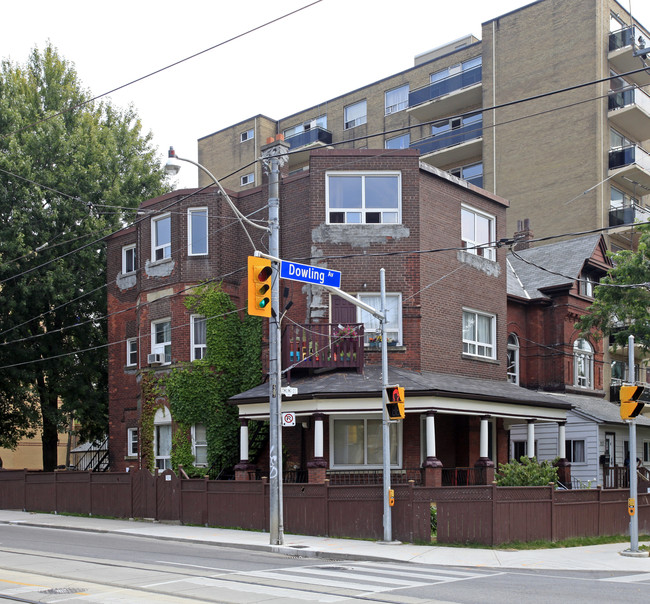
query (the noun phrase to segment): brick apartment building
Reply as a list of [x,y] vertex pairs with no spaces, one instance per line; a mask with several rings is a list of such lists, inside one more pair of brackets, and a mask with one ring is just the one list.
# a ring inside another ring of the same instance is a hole
[[[505,236],[507,201],[423,162],[416,150],[312,150],[308,169],[290,175],[285,164],[280,184],[280,257],[342,271],[342,290],[378,307],[380,269],[385,268],[388,318],[389,380],[406,387],[406,419],[392,426],[392,467],[403,474],[426,467],[439,468],[463,469],[465,481],[475,470],[508,460],[508,426],[531,419],[557,425],[565,420],[568,405],[507,381],[507,340],[508,330],[506,250],[493,244]],[[110,452],[112,470],[139,466],[140,380],[144,372],[164,370],[192,359],[201,336],[182,298],[190,286],[224,274],[223,285],[239,309],[245,307],[246,256],[252,254],[251,244],[222,197],[208,189],[179,191],[148,201],[140,209],[147,214],[133,227],[108,238],[108,259],[109,365]],[[283,320],[283,365],[298,394],[283,404],[296,415],[296,426],[282,430],[290,467],[309,473],[310,480],[322,480],[326,475],[379,468],[377,438],[381,424],[381,378],[376,322],[367,314],[329,294],[319,285],[282,281],[293,304]],[[268,385],[264,384],[231,399],[238,406],[244,441],[249,421],[268,418]],[[264,179],[262,185],[232,193],[232,200],[245,215],[266,207],[269,189]],[[171,443],[173,419],[163,407],[153,422],[159,444]],[[269,459],[248,460],[243,447],[239,477],[250,477],[253,469],[264,471]],[[169,453],[157,446],[156,466],[167,468]],[[265,250],[267,234],[251,233],[256,249]]]
[[[416,56],[414,66],[370,84],[360,81],[357,89],[277,120],[260,114],[199,139],[199,162],[221,176],[251,165],[223,181],[230,189],[243,190],[260,185],[262,169],[258,161],[260,147],[268,137],[283,134],[291,146],[290,171],[298,172],[307,166],[309,148],[417,148],[423,162],[470,181],[510,201],[506,232],[512,235],[519,220],[530,219],[539,237],[628,224],[611,235],[610,248],[632,245],[632,222],[650,217],[646,208],[650,186],[650,99],[647,93],[650,82],[650,70],[640,70],[649,62],[635,54],[643,44],[650,46],[647,31],[616,0],[539,0],[482,24],[482,41],[470,35]],[[530,97],[540,97],[521,103],[515,102]],[[576,84],[595,83],[575,89]],[[199,184],[208,184],[203,175]],[[573,87],[559,94],[548,94]]]

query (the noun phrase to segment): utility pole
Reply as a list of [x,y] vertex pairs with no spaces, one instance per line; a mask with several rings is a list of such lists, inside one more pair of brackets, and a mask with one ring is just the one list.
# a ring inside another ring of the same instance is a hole
[[269,321],[269,391],[270,435],[269,470],[269,528],[271,545],[282,545],[284,540],[282,482],[283,478],[282,455],[281,394],[281,344],[279,279],[281,263],[277,260],[280,256],[279,211],[279,168],[286,160],[286,152],[288,145],[283,141],[277,141],[263,151],[263,155],[270,165],[269,180],[269,256],[275,258],[272,262],[275,283],[271,289],[271,303],[272,315]]
[[388,366],[386,329],[386,302],[385,269],[381,267],[380,272],[381,320],[380,318],[381,332],[382,378],[382,429],[383,451],[383,514],[384,542],[392,542],[392,519],[391,508],[389,502],[389,492],[391,487],[390,464],[390,423],[387,406]]
[[[630,492],[629,497],[634,506],[634,512],[630,517],[630,552],[638,552],[638,517],[636,507],[637,494],[636,437],[636,419],[628,419],[629,431],[629,472]],[[628,336],[628,375],[631,385],[635,385],[636,381],[634,358],[634,335]]]

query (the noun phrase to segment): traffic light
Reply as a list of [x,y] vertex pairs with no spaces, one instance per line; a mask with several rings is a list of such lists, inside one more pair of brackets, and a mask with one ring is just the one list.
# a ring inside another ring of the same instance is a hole
[[643,395],[644,387],[640,386],[622,385],[620,388],[620,415],[623,420],[637,417],[644,407],[645,402],[637,400]]
[[271,261],[262,257],[248,256],[248,314],[251,315],[265,317],[271,317],[271,288],[272,274]]
[[404,419],[405,415],[404,408],[404,401],[405,399],[404,388],[395,385],[386,387],[386,390],[388,401],[386,406],[389,419],[395,420],[400,419]]

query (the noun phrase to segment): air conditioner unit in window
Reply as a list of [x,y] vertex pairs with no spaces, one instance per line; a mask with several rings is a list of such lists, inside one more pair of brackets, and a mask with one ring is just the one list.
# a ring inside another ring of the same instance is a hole
[[151,365],[159,365],[163,363],[164,361],[164,354],[160,353],[150,353],[152,354],[148,354],[148,364]]

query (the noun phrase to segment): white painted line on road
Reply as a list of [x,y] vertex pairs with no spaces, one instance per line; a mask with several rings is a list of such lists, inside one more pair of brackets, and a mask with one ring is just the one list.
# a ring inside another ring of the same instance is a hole
[[600,581],[615,582],[626,583],[630,583],[645,582],[650,581],[650,573],[644,573],[640,574],[630,575],[615,577],[603,578],[599,579]]
[[238,572],[232,569],[225,569],[216,567],[196,565],[193,564],[179,563],[167,561],[156,561],[156,563],[162,564],[166,564],[176,566],[181,566],[201,569],[206,570],[220,571],[226,573],[233,573]]

